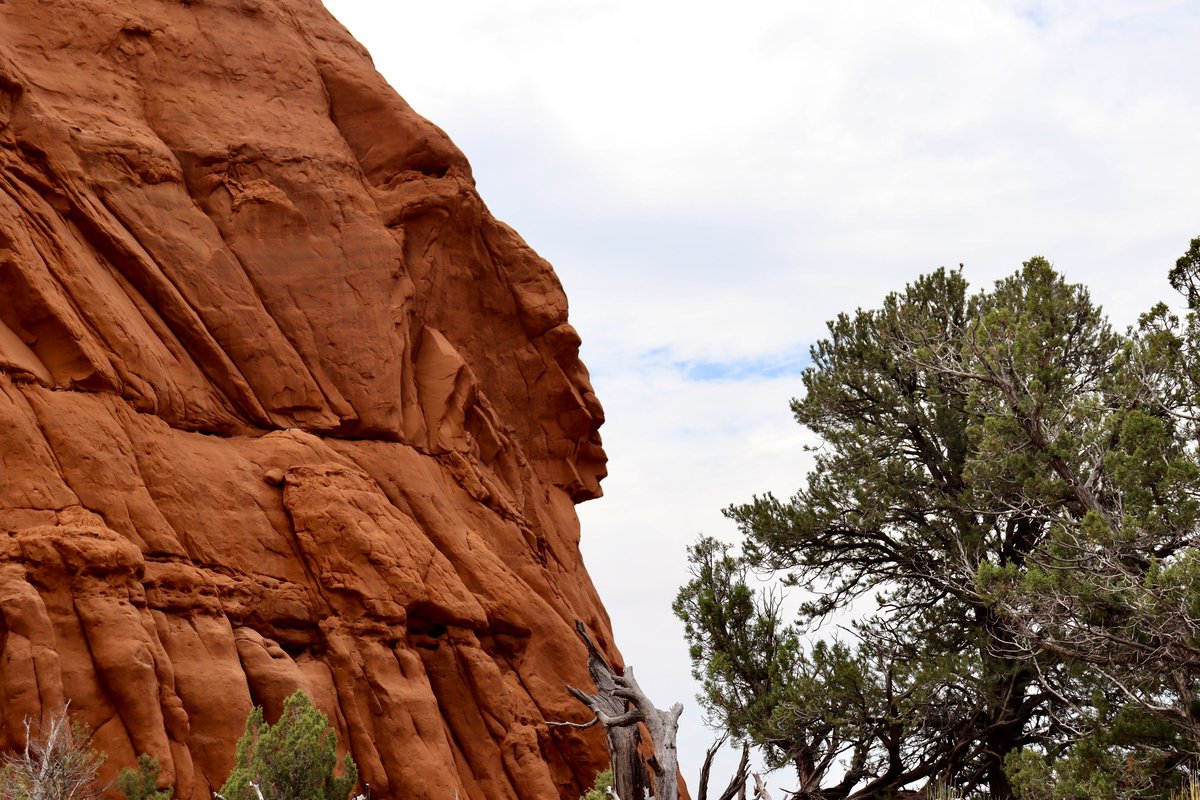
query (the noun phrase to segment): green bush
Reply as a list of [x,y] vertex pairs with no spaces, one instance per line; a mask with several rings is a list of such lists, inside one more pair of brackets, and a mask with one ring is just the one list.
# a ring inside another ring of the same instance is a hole
[[610,767],[597,774],[595,779],[594,786],[582,796],[580,800],[608,800],[608,791],[611,787],[613,782],[613,775]]
[[171,800],[173,793],[173,787],[158,789],[157,784],[160,774],[161,768],[157,759],[147,754],[141,754],[138,758],[136,770],[128,768],[123,769],[117,780],[117,787],[124,795],[127,800]]
[[343,761],[341,776],[336,776],[336,737],[325,717],[302,691],[298,691],[285,700],[283,713],[275,725],[264,722],[262,707],[255,706],[248,718],[244,735],[237,741],[236,765],[219,793],[227,800],[259,800],[251,784],[257,785],[265,800],[345,800],[358,780],[358,770],[348,754]]

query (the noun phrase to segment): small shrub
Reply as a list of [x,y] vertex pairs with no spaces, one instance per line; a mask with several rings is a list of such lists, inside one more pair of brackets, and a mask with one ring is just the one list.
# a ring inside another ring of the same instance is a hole
[[27,716],[24,722],[26,744],[21,752],[4,755],[0,772],[0,796],[6,800],[94,800],[100,797],[107,787],[97,786],[96,777],[105,757],[90,747],[90,732],[84,725],[70,721],[66,706],[43,724],[35,726]]
[[611,767],[598,773],[595,779],[594,786],[583,795],[580,800],[608,800],[609,796],[608,790],[612,787],[613,777]]
[[285,700],[283,714],[274,726],[264,721],[262,708],[256,706],[248,718],[244,735],[237,742],[235,767],[219,793],[227,800],[259,800],[251,784],[257,785],[265,800],[346,800],[358,777],[357,768],[348,754],[343,761],[341,776],[336,776],[336,737],[323,713],[315,708],[305,693],[298,691]]
[[157,784],[161,769],[160,765],[157,759],[147,754],[143,754],[138,757],[136,770],[128,768],[122,770],[117,780],[117,787],[125,796],[126,800],[171,800],[173,788],[158,789]]

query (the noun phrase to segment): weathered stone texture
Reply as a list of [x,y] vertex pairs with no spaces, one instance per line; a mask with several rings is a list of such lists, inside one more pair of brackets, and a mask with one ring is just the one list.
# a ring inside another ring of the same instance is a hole
[[543,722],[581,716],[562,682],[586,683],[583,650],[571,628],[576,617],[609,643],[609,622],[580,560],[574,503],[598,495],[605,461],[597,433],[603,414],[587,380],[562,290],[550,267],[482,205],[465,158],[439,129],[416,114],[375,72],[366,53],[315,0],[9,0],[0,4],[0,742],[0,748],[19,745],[22,719],[70,704],[94,729],[110,775],[144,751],[157,757],[182,800],[203,800],[223,781],[252,702],[275,715],[290,692],[303,687],[330,716],[377,798],[550,798],[577,795],[604,760],[602,737],[544,726]]

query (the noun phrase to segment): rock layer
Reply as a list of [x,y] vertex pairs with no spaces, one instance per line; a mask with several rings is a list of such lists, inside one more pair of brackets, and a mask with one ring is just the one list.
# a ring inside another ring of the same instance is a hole
[[20,745],[23,721],[63,706],[94,728],[109,776],[143,752],[155,755],[182,800],[201,800],[222,783],[252,703],[274,718],[288,694],[303,687],[330,718],[376,798],[549,798],[578,795],[605,760],[601,736],[545,726],[544,720],[581,717],[561,684],[586,683],[585,656],[571,625],[581,618],[604,644],[611,641],[608,620],[580,560],[574,503],[597,496],[605,462],[597,432],[603,416],[580,359],[563,292],[549,265],[485,210],[462,153],[385,84],[362,49],[315,0],[8,0],[0,4],[0,711],[0,749]]

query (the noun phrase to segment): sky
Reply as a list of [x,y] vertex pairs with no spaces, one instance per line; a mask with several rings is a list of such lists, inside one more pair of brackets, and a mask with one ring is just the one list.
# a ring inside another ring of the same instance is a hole
[[[371,52],[377,68],[416,110],[443,128],[470,159],[480,193],[490,209],[554,265],[570,299],[570,316],[607,417],[602,433],[610,459],[604,498],[579,506],[585,562],[611,615],[618,645],[648,695],[664,708],[681,700],[680,760],[691,787],[713,733],[703,726],[682,633],[669,605],[688,575],[685,548],[702,532],[735,543],[738,533],[720,509],[768,491],[788,497],[804,482],[812,436],[794,423],[787,403],[800,392],[809,349],[837,313],[872,306],[925,271],[961,264],[973,286],[986,287],[1037,254],[1047,257],[1069,280],[1086,284],[1120,329],[1160,299],[1175,302],[1165,276],[1200,226],[1200,3],[1147,0],[874,0],[746,0],[739,4],[701,0],[457,0],[437,3],[325,0],[326,5]],[[767,783],[787,789],[782,772]]]

